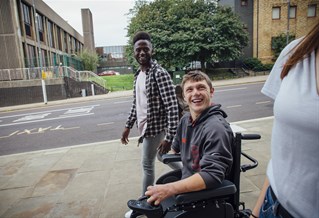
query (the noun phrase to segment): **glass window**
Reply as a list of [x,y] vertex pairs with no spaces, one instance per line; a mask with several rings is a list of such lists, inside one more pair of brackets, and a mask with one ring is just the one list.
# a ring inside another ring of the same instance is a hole
[[25,35],[26,35],[31,37],[32,35],[31,30],[31,26],[30,11],[30,7],[22,3],[23,18],[24,22],[25,30]]
[[272,19],[280,19],[280,7],[273,7],[272,10]]
[[292,19],[296,18],[296,11],[297,7],[295,6],[290,6],[289,14],[289,18]]
[[248,4],[248,0],[241,0],[241,6],[247,6]]
[[52,22],[48,21],[47,26],[48,31],[47,29],[48,35],[47,33],[48,37],[48,42],[49,46],[54,48],[55,46],[54,47],[53,32],[53,26]]
[[27,49],[28,57],[29,61],[28,59],[28,65],[29,67],[33,67],[36,66],[36,60],[35,47],[31,45],[27,45]]
[[39,33],[40,41],[44,42],[44,38],[43,31],[44,27],[43,29],[43,19],[41,15],[37,13],[36,12],[37,25]]
[[316,9],[317,5],[315,4],[310,4],[312,5],[308,5],[308,11],[307,16],[310,17],[316,17]]

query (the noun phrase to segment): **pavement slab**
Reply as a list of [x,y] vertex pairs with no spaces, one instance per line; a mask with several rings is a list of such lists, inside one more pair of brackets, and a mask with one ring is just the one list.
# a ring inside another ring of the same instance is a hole
[[[48,217],[52,218],[59,217],[93,217],[114,218],[123,217],[127,209],[127,200],[138,198],[141,194],[142,175],[141,168],[141,147],[137,147],[137,138],[131,138],[128,145],[122,145],[119,140],[108,141],[54,149],[30,152],[13,155],[0,156],[0,217]],[[258,133],[263,137],[259,140],[242,141],[242,150],[259,161],[258,167],[241,174],[241,201],[245,202],[247,208],[253,208],[264,180],[266,169],[270,155],[270,140],[273,117],[233,123],[231,124],[245,133]],[[156,172],[156,178],[169,171],[169,167],[156,160],[155,164]],[[241,163],[247,162],[243,157]]]

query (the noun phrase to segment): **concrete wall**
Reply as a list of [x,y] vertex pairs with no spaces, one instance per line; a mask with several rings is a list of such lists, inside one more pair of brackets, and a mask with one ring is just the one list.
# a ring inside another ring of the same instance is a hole
[[[6,81],[0,82],[0,107],[17,105],[33,103],[43,102],[43,96],[42,85],[41,80],[30,80],[28,81],[23,80],[19,81]],[[92,95],[92,89],[91,82],[77,82],[70,78],[65,77],[64,79],[55,79],[45,80],[45,84],[47,96],[48,101],[60,100],[68,98],[78,97],[82,97],[82,90],[84,89],[86,93],[86,97]],[[96,95],[109,93],[108,91],[96,85],[94,87],[94,91]]]

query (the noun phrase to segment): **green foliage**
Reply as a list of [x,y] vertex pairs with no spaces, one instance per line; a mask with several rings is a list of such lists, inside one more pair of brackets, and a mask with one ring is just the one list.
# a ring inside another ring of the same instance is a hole
[[146,31],[150,33],[152,37],[153,46],[155,50],[154,58],[158,60],[164,67],[168,68],[172,66],[184,66],[189,62],[197,60],[204,66],[204,62],[223,61],[227,61],[237,59],[241,54],[242,48],[246,46],[248,40],[247,33],[243,30],[243,26],[238,17],[234,14],[230,8],[221,7],[217,7],[215,1],[197,0],[155,0],[151,2],[141,1],[137,1],[135,7],[131,11],[132,17],[128,26],[128,36],[130,39],[126,55],[129,61],[133,62],[133,51],[132,38],[137,31]]
[[[274,62],[277,59],[281,52],[287,44],[287,35],[283,33],[278,36],[272,38],[272,42],[271,46],[273,51],[274,57]],[[288,43],[295,39],[295,36],[293,35],[288,35]]]
[[79,52],[79,57],[81,60],[82,61],[84,70],[93,71],[95,71],[97,66],[98,66],[99,60],[99,56],[94,52],[92,52],[86,49],[84,49],[80,54]]
[[243,60],[243,62],[245,65],[249,70],[258,71],[262,71],[271,70],[273,66],[273,64],[264,64],[257,58],[247,58]]
[[132,90],[133,88],[133,86],[134,74],[122,74],[124,75],[106,76],[102,76],[103,79],[106,80],[107,88],[111,91],[128,90]]

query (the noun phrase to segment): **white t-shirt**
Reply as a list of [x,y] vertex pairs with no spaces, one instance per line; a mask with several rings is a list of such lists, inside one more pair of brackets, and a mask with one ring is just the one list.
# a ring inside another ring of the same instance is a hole
[[142,71],[140,71],[136,81],[136,106],[137,120],[137,124],[139,133],[142,137],[143,136],[147,126],[147,105],[146,86],[146,73]]
[[287,54],[301,39],[292,42],[284,49],[275,64],[262,90],[262,93],[274,99],[274,123],[272,132],[271,147],[271,159],[268,166],[267,173],[270,183],[280,203],[295,217],[303,217],[310,218],[318,216],[319,212],[319,97],[317,90],[315,71],[315,52],[312,52],[310,56],[297,63],[283,80],[279,79],[284,64],[291,53]]

